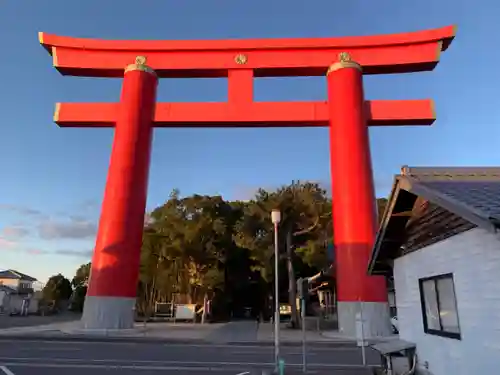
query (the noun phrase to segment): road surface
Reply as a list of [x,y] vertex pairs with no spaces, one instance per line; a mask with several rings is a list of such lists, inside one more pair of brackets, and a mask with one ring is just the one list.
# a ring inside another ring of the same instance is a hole
[[46,316],[42,316],[32,315],[24,317],[18,316],[12,316],[4,315],[0,316],[0,329],[9,328],[20,327],[37,326],[41,325],[57,323],[61,323],[79,320],[81,315],[76,313],[66,312],[68,313],[57,314]]
[[[151,343],[57,341],[0,339],[0,375],[87,375],[91,372],[95,375],[159,375],[163,374],[182,375],[194,374],[203,375],[261,375],[264,369],[268,374],[273,368],[273,346],[204,345]],[[307,349],[308,373],[320,375],[324,374],[335,375],[365,375],[372,373],[362,366],[361,353],[359,349],[354,347],[318,347]],[[302,374],[302,355],[300,347],[282,347],[282,356],[286,363],[286,374]],[[367,356],[370,364],[377,364],[377,356],[368,349]]]

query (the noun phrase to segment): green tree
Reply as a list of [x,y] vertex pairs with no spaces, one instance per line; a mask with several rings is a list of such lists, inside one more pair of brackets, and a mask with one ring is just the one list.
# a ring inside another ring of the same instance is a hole
[[71,297],[71,302],[70,309],[74,311],[83,311],[84,303],[87,291],[88,282],[90,277],[91,264],[90,262],[85,264],[80,265],[76,271],[71,283],[74,289],[73,293]]
[[244,214],[237,226],[236,241],[239,246],[249,249],[251,258],[254,262],[254,268],[258,269],[266,283],[272,287],[274,250],[274,239],[273,225],[270,219],[270,214],[273,209],[281,210],[282,220],[279,227],[279,245],[281,257],[281,267],[286,266],[286,278],[280,280],[281,285],[288,280],[288,298],[292,311],[292,325],[298,328],[299,322],[296,305],[296,269],[301,276],[311,276],[303,274],[311,272],[311,268],[321,268],[327,266],[326,251],[326,245],[331,236],[331,204],[326,195],[326,191],[316,183],[304,182],[299,181],[270,192],[262,189],[258,191],[254,199],[246,204],[244,208]]
[[140,309],[144,312],[153,305],[156,300],[168,300],[174,294],[179,294],[186,297],[188,303],[201,303],[206,295],[212,294],[218,289],[223,289],[225,285],[225,269],[227,253],[234,247],[230,228],[233,220],[233,208],[219,196],[214,197],[195,195],[189,197],[181,198],[178,191],[174,190],[171,194],[170,199],[163,205],[155,209],[151,214],[151,220],[145,229],[141,257],[141,280],[138,291],[141,304]]
[[[333,227],[331,217],[332,203],[325,190],[315,183],[298,181],[272,190],[259,189],[251,201],[225,201],[219,196],[193,195],[182,198],[178,190],[173,190],[166,202],[152,211],[145,225],[141,252],[140,275],[137,292],[137,311],[147,316],[152,313],[155,302],[169,302],[176,296],[184,296],[183,302],[200,304],[207,295],[213,300],[212,306],[218,316],[226,316],[231,312],[236,315],[249,305],[261,310],[274,294],[274,233],[269,212],[278,208],[283,216],[279,228],[279,258],[280,295],[282,301],[286,296],[292,308],[292,322],[298,327],[298,316],[296,306],[296,277],[309,277],[328,267],[327,245],[333,239]],[[77,269],[71,283],[74,288],[72,307],[76,310],[82,310],[91,268],[90,263],[85,263]],[[62,292],[62,275],[55,275],[47,284],[43,295],[50,299],[61,299],[62,294],[68,297],[68,291]],[[380,221],[387,199],[377,199]]]
[[71,282],[71,285],[76,288],[76,287],[80,286],[85,285],[88,283],[90,276],[91,264],[90,262],[85,264],[80,265],[75,274]]
[[62,301],[66,301],[70,299],[72,293],[72,289],[70,281],[61,274],[56,274],[58,275],[51,276],[42,291],[43,298],[47,301],[54,301],[56,304]]

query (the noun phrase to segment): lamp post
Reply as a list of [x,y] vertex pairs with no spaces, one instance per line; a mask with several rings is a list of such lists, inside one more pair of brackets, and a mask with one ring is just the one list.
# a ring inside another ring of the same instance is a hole
[[271,220],[274,226],[274,244],[275,266],[275,310],[274,323],[275,327],[274,332],[275,356],[275,360],[276,368],[278,371],[280,356],[280,323],[279,288],[278,276],[279,262],[279,249],[278,230],[278,226],[281,220],[281,214],[278,209],[274,209],[271,213]]

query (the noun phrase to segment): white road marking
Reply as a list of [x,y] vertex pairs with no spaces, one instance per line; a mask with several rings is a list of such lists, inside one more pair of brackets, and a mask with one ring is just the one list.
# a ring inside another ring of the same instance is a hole
[[[219,373],[224,372],[234,373],[234,369],[225,367],[204,367],[160,366],[130,366],[116,365],[112,366],[106,365],[78,364],[57,364],[35,363],[7,363],[8,366],[13,367],[42,368],[59,368],[70,369],[74,368],[85,369],[104,369],[108,370],[113,369],[130,369],[138,371],[172,371],[207,372],[215,372]],[[316,374],[318,371],[308,369],[307,374]],[[250,372],[244,372],[240,374],[250,374]],[[11,371],[10,373],[10,374],[14,375]]]
[[[93,342],[55,341],[23,340],[23,342],[34,343],[42,343],[52,348],[59,345],[58,349],[27,347],[20,349],[25,351],[34,350],[59,350],[60,345],[83,346],[88,345],[95,346],[100,345],[104,345],[108,346],[113,345],[129,346],[144,345],[161,345],[173,349],[193,348],[220,349],[237,349],[230,352],[234,354],[246,354],[267,352],[273,350],[273,346],[245,345],[202,344],[170,344],[150,342],[139,343],[121,342]],[[356,352],[360,350],[359,348],[354,346],[323,347],[307,346],[307,355],[316,355],[316,353],[327,352]],[[284,346],[280,349],[284,354],[291,355],[302,355],[302,352],[298,352],[297,346]],[[0,339],[0,345],[9,343],[18,342],[17,340],[9,341]],[[69,351],[78,351],[83,349],[71,348],[66,347],[60,350]]]
[[[236,351],[249,353],[253,351],[257,352],[268,351],[274,351],[274,346],[250,345],[209,345],[211,344],[203,345],[177,345],[165,344],[163,345],[172,348],[181,347],[206,348],[224,348],[235,349]],[[347,346],[317,347],[308,345],[307,348],[308,351],[321,352],[328,351],[326,352],[339,351],[360,351],[359,347],[353,346]],[[283,352],[296,352],[301,354],[301,349],[297,346],[282,346],[280,350]]]
[[[35,363],[7,363],[8,366],[13,367],[47,368],[62,368],[69,369],[73,368],[96,369],[130,369],[138,371],[196,371],[200,372],[215,371],[221,372],[225,371],[233,373],[234,369],[211,367],[204,367],[160,366],[144,366],[122,365],[107,365],[85,364],[57,364]],[[8,375],[15,375],[11,371]]]
[[[206,367],[219,366],[236,366],[240,367],[249,366],[274,366],[275,362],[237,362],[215,361],[196,361],[140,360],[114,359],[93,359],[71,358],[54,358],[32,357],[0,357],[0,362],[4,363],[10,366],[13,360],[16,365],[25,365],[28,363],[23,361],[40,361],[48,365],[57,364],[65,364],[69,366],[75,365],[80,366],[79,362],[85,362],[94,364],[98,366],[117,367],[121,368],[125,366],[132,367],[152,367],[148,364],[157,364],[161,367],[168,366],[202,366]],[[309,363],[308,365],[313,368],[367,368],[361,364],[353,364]],[[287,366],[295,367],[302,366],[302,363],[287,363]],[[374,367],[378,366],[368,365]]]
[[[270,347],[265,350],[229,350],[224,352],[233,355],[256,355],[254,354],[262,355],[267,353],[268,354],[273,354],[273,349],[274,348]],[[302,355],[302,352],[294,351],[287,351],[282,349],[281,347],[280,352],[284,355],[290,355],[288,356],[297,355]],[[315,353],[308,351],[307,354],[309,356],[314,356],[319,354]]]
[[[38,339],[26,340],[23,339],[22,342],[27,343],[42,343],[45,345],[83,345],[81,346],[90,345],[128,345],[132,346],[144,344],[148,345],[158,345],[156,341],[146,342],[122,342],[92,341],[71,341],[49,340],[42,340]],[[4,344],[6,345],[10,343],[18,342],[21,340],[9,339],[5,339],[0,336],[0,345]],[[159,344],[162,344],[161,341]]]
[[27,347],[17,348],[17,350],[26,351],[58,351],[56,352],[65,351],[79,351],[84,350],[80,348],[64,347],[57,346],[53,346],[51,347]]
[[[137,342],[121,342],[91,341],[60,341],[38,340],[22,340],[23,342],[30,343],[41,343],[52,346],[63,345],[85,346],[86,345],[104,345],[108,346],[113,345],[134,346],[139,345],[162,345],[171,348],[217,348],[224,349],[222,348],[244,349],[254,349],[263,351],[272,350],[273,346],[267,345],[255,345],[209,344],[192,344],[168,343],[151,341]],[[331,352],[334,351],[357,351],[360,349],[355,346],[335,346],[338,342],[325,342],[325,344],[331,344],[331,347],[325,346],[324,344],[320,347],[309,344],[307,347],[308,351],[320,352],[325,351]],[[298,346],[282,346],[281,351],[296,350]],[[18,340],[5,340],[0,337],[0,345],[20,341]]]
[[242,372],[235,375],[246,375],[251,373],[248,371],[244,372]]
[[6,375],[16,375],[11,371],[5,366],[0,366],[0,370]]

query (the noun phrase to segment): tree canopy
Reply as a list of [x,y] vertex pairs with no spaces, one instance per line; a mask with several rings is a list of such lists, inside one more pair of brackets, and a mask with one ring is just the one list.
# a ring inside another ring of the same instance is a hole
[[[333,237],[331,214],[332,203],[326,191],[317,183],[297,181],[274,190],[259,189],[250,201],[227,201],[219,196],[195,195],[184,197],[176,190],[172,191],[167,201],[152,211],[144,229],[138,290],[137,309],[139,313],[150,314],[156,302],[173,301],[200,304],[206,296],[212,299],[214,313],[220,316],[240,315],[247,306],[261,311],[266,309],[273,294],[274,262],[274,230],[270,214],[273,209],[280,209],[282,218],[279,228],[280,301],[295,301],[295,278],[312,276],[329,265],[327,248]],[[90,262],[79,267],[71,284],[76,288],[86,285],[90,271]],[[385,202],[378,201],[380,208]]]
[[89,261],[89,263],[83,264],[77,269],[75,275],[71,281],[71,285],[75,288],[86,285],[88,282],[90,276],[90,272],[91,264]]
[[42,293],[44,300],[58,302],[62,301],[66,301],[70,298],[72,293],[72,289],[70,281],[61,274],[56,274],[58,275],[51,276],[43,288]]

